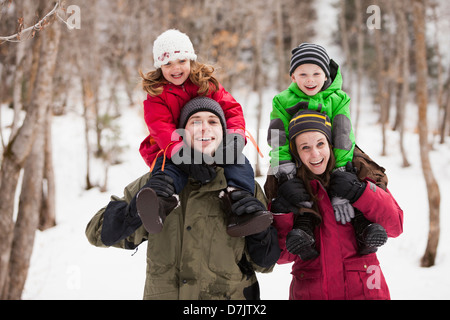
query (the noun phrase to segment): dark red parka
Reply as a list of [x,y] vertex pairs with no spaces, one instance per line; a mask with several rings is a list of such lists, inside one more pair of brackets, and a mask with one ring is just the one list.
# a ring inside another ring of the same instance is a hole
[[[334,211],[327,193],[318,181],[311,181],[313,193],[317,195],[319,212],[322,216],[322,223],[315,229],[316,247],[320,254],[315,260],[303,261],[296,255],[291,254],[287,251],[285,242],[287,233],[292,230],[293,222],[293,214],[274,214],[274,225],[278,231],[279,243],[282,253],[278,263],[283,264],[293,262],[292,273],[293,277],[290,288],[290,299],[334,300],[373,299],[390,299],[389,291],[378,260],[375,253],[361,256],[357,252],[357,245],[353,225],[349,223],[343,225],[335,219]],[[363,213],[367,219],[383,226],[386,230],[389,237],[397,237],[403,232],[403,212],[391,194],[368,182],[364,194],[352,205]]]
[[[163,93],[154,97],[148,95],[144,103],[144,118],[149,130],[149,136],[141,143],[139,151],[146,163],[150,166],[160,150],[165,150],[165,154],[169,159],[173,152],[178,150],[180,146],[180,137],[174,132],[178,128],[181,109],[188,101],[198,96],[199,87],[194,84],[188,78],[182,86],[171,84],[164,85]],[[206,96],[218,102],[223,109],[227,123],[227,129],[236,130],[245,136],[245,122],[241,105],[219,84],[219,91],[210,93]]]

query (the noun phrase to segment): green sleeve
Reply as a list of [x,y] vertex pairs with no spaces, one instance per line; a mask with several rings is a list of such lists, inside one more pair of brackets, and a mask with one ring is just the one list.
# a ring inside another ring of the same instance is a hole
[[333,143],[333,148],[336,161],[336,168],[345,166],[347,162],[352,161],[355,144],[355,138],[351,120],[349,104],[350,104],[350,97],[341,90],[342,97],[341,101],[335,107],[333,104],[331,114]]
[[283,105],[280,101],[280,96],[275,96],[272,104],[273,108],[270,117],[270,123],[268,135],[268,142],[272,149],[269,154],[271,167],[276,167],[281,163],[285,161],[292,161],[292,157],[290,153],[289,144],[288,134],[289,122],[291,120],[292,116],[288,113]]

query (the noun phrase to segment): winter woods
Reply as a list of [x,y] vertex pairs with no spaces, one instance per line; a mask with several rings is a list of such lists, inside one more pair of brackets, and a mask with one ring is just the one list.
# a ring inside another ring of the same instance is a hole
[[[25,282],[36,228],[43,230],[55,225],[54,198],[61,186],[54,186],[51,141],[51,118],[75,112],[84,120],[86,149],[79,152],[86,162],[85,183],[85,189],[97,187],[106,190],[108,168],[118,162],[123,148],[118,142],[121,133],[116,121],[124,108],[140,105],[142,98],[138,70],[145,72],[152,69],[152,43],[156,36],[167,28],[177,28],[190,35],[201,60],[215,65],[221,82],[228,91],[239,90],[257,93],[258,109],[262,111],[264,92],[269,88],[284,90],[290,82],[288,75],[290,50],[302,42],[315,41],[317,34],[330,33],[338,52],[346,89],[352,98],[352,113],[356,134],[365,128],[358,126],[359,115],[364,109],[362,95],[371,95],[381,125],[379,134],[385,137],[379,151],[383,155],[398,151],[389,149],[386,130],[395,130],[399,135],[404,167],[421,160],[427,185],[430,210],[430,231],[427,250],[422,261],[424,266],[434,265],[439,236],[439,188],[427,159],[427,152],[437,143],[448,143],[450,132],[450,61],[446,45],[450,6],[446,1],[401,0],[397,1],[333,0],[337,13],[335,31],[318,30],[324,17],[320,2],[285,0],[253,1],[209,1],[99,0],[95,1],[79,0],[56,1],[0,0],[0,134],[1,145],[0,206],[0,297],[4,299],[19,299]],[[421,138],[421,159],[412,159],[402,139],[406,123],[411,117],[420,119],[417,128]],[[6,125],[1,116],[5,108],[14,109],[14,119]],[[93,174],[90,164],[95,161],[100,162],[105,169],[103,175]],[[264,170],[254,163],[257,174],[264,174]],[[266,143],[264,137],[255,137],[260,145]],[[257,132],[267,128],[253,128]],[[428,125],[422,124],[428,116]],[[427,108],[431,104],[438,108]]]

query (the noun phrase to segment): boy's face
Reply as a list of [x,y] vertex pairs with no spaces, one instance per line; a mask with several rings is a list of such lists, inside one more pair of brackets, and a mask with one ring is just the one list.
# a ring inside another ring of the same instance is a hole
[[322,68],[317,65],[313,64],[302,64],[295,70],[291,77],[293,82],[297,84],[300,90],[308,96],[312,96],[320,92],[327,78]]
[[186,81],[190,74],[190,60],[185,59],[177,60],[168,62],[167,64],[161,66],[162,72],[165,79],[171,83],[175,85],[182,85]]

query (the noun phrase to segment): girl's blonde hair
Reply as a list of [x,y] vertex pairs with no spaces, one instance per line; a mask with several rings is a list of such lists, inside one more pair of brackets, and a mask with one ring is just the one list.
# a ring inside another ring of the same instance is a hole
[[[213,75],[215,69],[213,66],[197,62],[197,61],[190,60],[190,65],[191,69],[189,77],[192,83],[199,87],[198,94],[204,96],[211,92],[215,92],[219,90],[219,82]],[[143,90],[151,96],[159,96],[163,91],[163,86],[169,82],[164,77],[161,68],[151,71],[144,75],[140,69],[139,73],[142,78],[142,84]]]

